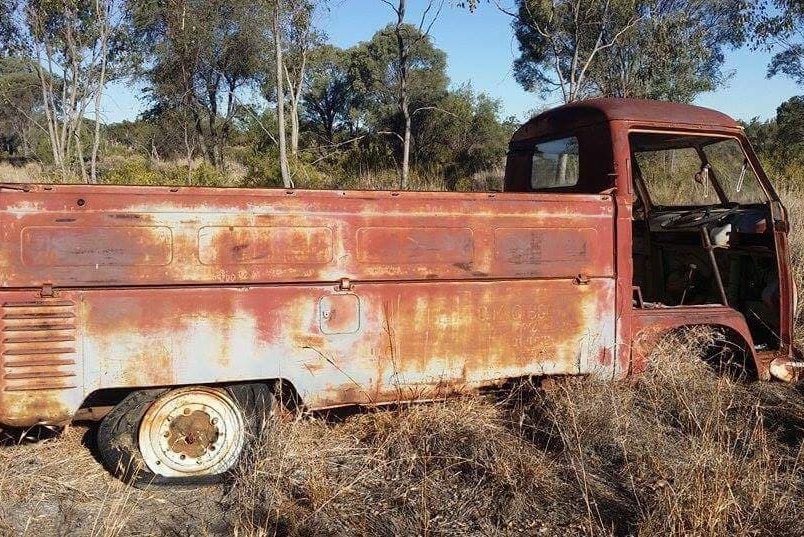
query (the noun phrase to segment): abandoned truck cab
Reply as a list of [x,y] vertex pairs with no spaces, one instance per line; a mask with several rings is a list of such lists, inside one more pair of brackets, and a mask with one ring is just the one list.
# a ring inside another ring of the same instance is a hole
[[641,370],[650,347],[668,330],[691,325],[715,326],[745,353],[760,378],[794,379],[797,369],[791,339],[794,295],[787,242],[787,215],[737,123],[723,114],[693,106],[633,100],[593,100],[542,113],[518,130],[511,141],[503,193],[279,190],[0,184],[0,277],[1,331],[0,425],[66,424],[77,417],[100,417],[98,450],[110,471],[137,484],[203,483],[219,479],[236,464],[254,428],[280,399],[310,410],[428,399],[528,376],[595,375],[616,379]]
[[572,104],[543,113],[519,129],[512,139],[505,179],[505,191],[520,191],[612,195],[614,207],[615,233],[611,247],[615,253],[616,273],[617,360],[620,370],[641,371],[647,351],[667,329],[696,325],[715,326],[746,354],[759,378],[796,379],[798,370],[791,339],[796,296],[790,265],[787,213],[750,146],[741,126],[728,116],[709,109],[674,103],[620,99],[599,99]]

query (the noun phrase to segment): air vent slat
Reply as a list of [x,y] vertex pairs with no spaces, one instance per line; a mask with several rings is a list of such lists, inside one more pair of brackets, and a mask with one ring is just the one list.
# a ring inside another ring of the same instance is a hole
[[21,313],[7,314],[3,316],[3,320],[8,321],[35,319],[40,320],[49,319],[62,319],[75,318],[74,314],[70,312],[64,313],[38,312],[32,313]]
[[70,389],[78,386],[74,379],[77,375],[75,303],[63,300],[9,302],[3,303],[0,318],[3,333],[0,342],[0,365],[2,369],[2,389],[7,392],[15,392]]
[[28,344],[51,343],[66,342],[75,341],[74,337],[70,335],[47,335],[49,336],[27,337],[8,337],[3,339],[3,342],[7,344]]

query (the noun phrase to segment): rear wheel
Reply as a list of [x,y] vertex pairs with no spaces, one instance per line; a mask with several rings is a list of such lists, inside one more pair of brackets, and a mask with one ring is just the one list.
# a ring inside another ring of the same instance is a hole
[[98,447],[105,466],[115,475],[140,487],[155,485],[195,486],[220,482],[237,464],[248,443],[257,435],[274,408],[274,397],[266,384],[245,384],[223,388],[200,386],[187,387],[171,390],[144,390],[131,393],[106,416],[100,425],[98,433]]

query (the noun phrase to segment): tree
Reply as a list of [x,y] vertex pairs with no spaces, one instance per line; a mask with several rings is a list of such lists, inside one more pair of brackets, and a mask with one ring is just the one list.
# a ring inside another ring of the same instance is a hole
[[[405,24],[400,27],[392,25],[377,32],[369,42],[358,45],[352,52],[352,68],[355,75],[355,86],[358,92],[363,93],[362,106],[366,109],[369,121],[374,127],[374,132],[393,136],[400,142],[401,164],[398,168],[401,189],[408,189],[412,119],[417,114],[429,112],[446,92],[448,80],[446,74],[446,56],[444,52],[434,47],[428,35],[412,25]],[[403,41],[404,55],[399,54],[399,35]]]
[[36,126],[41,126],[38,117],[42,104],[42,93],[36,69],[28,59],[21,57],[0,57],[0,137],[3,142],[0,152],[4,150],[11,155],[17,152],[21,146],[24,157],[28,156],[31,151],[31,133]]
[[741,0],[518,0],[516,12],[509,13],[514,17],[515,34],[519,42],[520,56],[515,62],[515,75],[526,90],[544,93],[559,89],[565,102],[596,95],[639,98],[665,99],[689,102],[699,93],[715,89],[728,77],[722,72],[724,46],[739,46],[744,40],[747,3]]
[[396,40],[396,87],[398,95],[398,107],[404,123],[404,132],[401,136],[403,148],[402,153],[402,162],[400,168],[400,189],[407,189],[410,163],[411,126],[410,98],[408,89],[409,79],[408,81],[409,72],[413,66],[411,60],[413,51],[419,43],[429,38],[429,33],[440,13],[443,6],[443,0],[438,5],[432,17],[427,17],[436,4],[431,0],[427,4],[417,28],[405,23],[407,7],[406,0],[397,0],[396,5],[389,0],[381,0],[393,10],[396,16],[396,23],[390,27]]
[[804,148],[804,96],[795,96],[780,105],[777,110],[776,122],[777,128],[776,137],[778,141],[776,149],[780,157],[784,159],[793,159],[800,162],[803,160],[801,156]]
[[804,84],[804,3],[799,0],[767,0],[758,2],[752,12],[752,16],[755,45],[763,47],[774,53],[768,68],[767,74],[768,78],[781,74],[785,75],[793,79],[797,84]]
[[292,3],[285,32],[288,51],[284,65],[284,69],[288,85],[291,127],[291,154],[294,158],[298,157],[300,126],[300,103],[304,92],[308,84],[307,72],[308,68],[308,58],[311,51],[321,44],[323,37],[313,26],[313,17],[316,4],[309,0],[297,0]]
[[22,47],[20,28],[14,24],[15,18],[16,0],[0,0],[0,57],[4,57],[9,56],[19,51]]
[[277,96],[277,114],[279,142],[278,140],[279,153],[280,171],[283,183],[286,188],[293,188],[293,184],[288,165],[284,103],[285,105],[283,47],[281,28],[281,18],[283,14],[283,0],[274,0],[273,15],[273,40],[275,56],[275,77]]
[[129,0],[126,11],[131,31],[143,55],[144,66],[139,75],[148,83],[147,94],[154,112],[180,111],[188,120],[183,124],[192,125],[192,133],[185,132],[188,155],[195,154],[197,145],[203,157],[218,168],[223,168],[225,149],[241,106],[240,92],[252,85],[265,70],[265,58],[270,48],[270,14],[264,5],[240,0],[151,0],[144,2]]
[[746,3],[742,0],[640,0],[635,7],[639,17],[633,28],[624,34],[610,49],[603,52],[594,63],[590,75],[599,94],[608,96],[657,99],[691,102],[697,94],[716,89],[729,77],[722,70],[724,59],[724,47],[741,45],[745,38]]
[[[47,132],[54,164],[60,171],[63,179],[67,180],[76,165],[85,181],[95,182],[97,178],[97,161],[101,135],[100,128],[102,103],[105,86],[109,80],[120,73],[117,62],[122,55],[118,43],[121,35],[114,19],[119,10],[113,0],[66,0],[59,2],[40,0],[27,0],[11,11],[11,24],[19,46],[18,54],[28,58],[38,77],[38,85],[42,96],[41,107],[44,118],[41,127]],[[85,164],[83,135],[86,115],[90,107],[94,108],[94,124],[88,170]]]
[[517,0],[517,10],[508,14],[514,17],[513,24],[521,55],[514,62],[515,77],[526,90],[544,94],[559,89],[564,102],[571,102],[595,93],[595,85],[590,75],[598,57],[624,39],[625,35],[634,28],[639,18],[635,8],[635,0]]
[[741,122],[746,136],[750,141],[754,149],[759,156],[764,159],[768,158],[777,152],[777,147],[778,131],[776,119],[762,120],[758,117],[754,117],[748,122]]
[[469,177],[474,173],[502,166],[512,130],[500,122],[499,116],[501,105],[500,101],[491,99],[485,94],[477,94],[470,85],[463,85],[443,96],[430,113],[414,115],[414,155],[418,164],[443,174],[447,181],[448,188],[455,189],[458,181]]
[[315,47],[309,54],[308,69],[308,81],[302,95],[302,120],[328,145],[334,144],[337,131],[344,127],[351,130],[351,134],[355,135],[353,122],[350,113],[357,106],[359,97],[354,90],[355,81],[354,73],[351,69],[351,53],[330,45]]

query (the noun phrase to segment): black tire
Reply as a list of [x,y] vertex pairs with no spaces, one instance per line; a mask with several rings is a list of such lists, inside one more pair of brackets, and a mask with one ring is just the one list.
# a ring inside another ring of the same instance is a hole
[[[234,466],[225,472],[213,475],[185,477],[167,477],[156,474],[147,467],[138,446],[138,437],[140,424],[145,413],[158,397],[169,392],[169,389],[157,389],[135,391],[126,396],[100,423],[97,433],[97,445],[101,460],[104,466],[112,475],[138,488],[173,487],[193,487],[213,485],[224,481],[229,475]],[[250,445],[261,433],[275,408],[275,399],[269,385],[260,383],[230,385],[226,390],[242,411],[246,429],[246,436],[243,454],[247,451]]]

